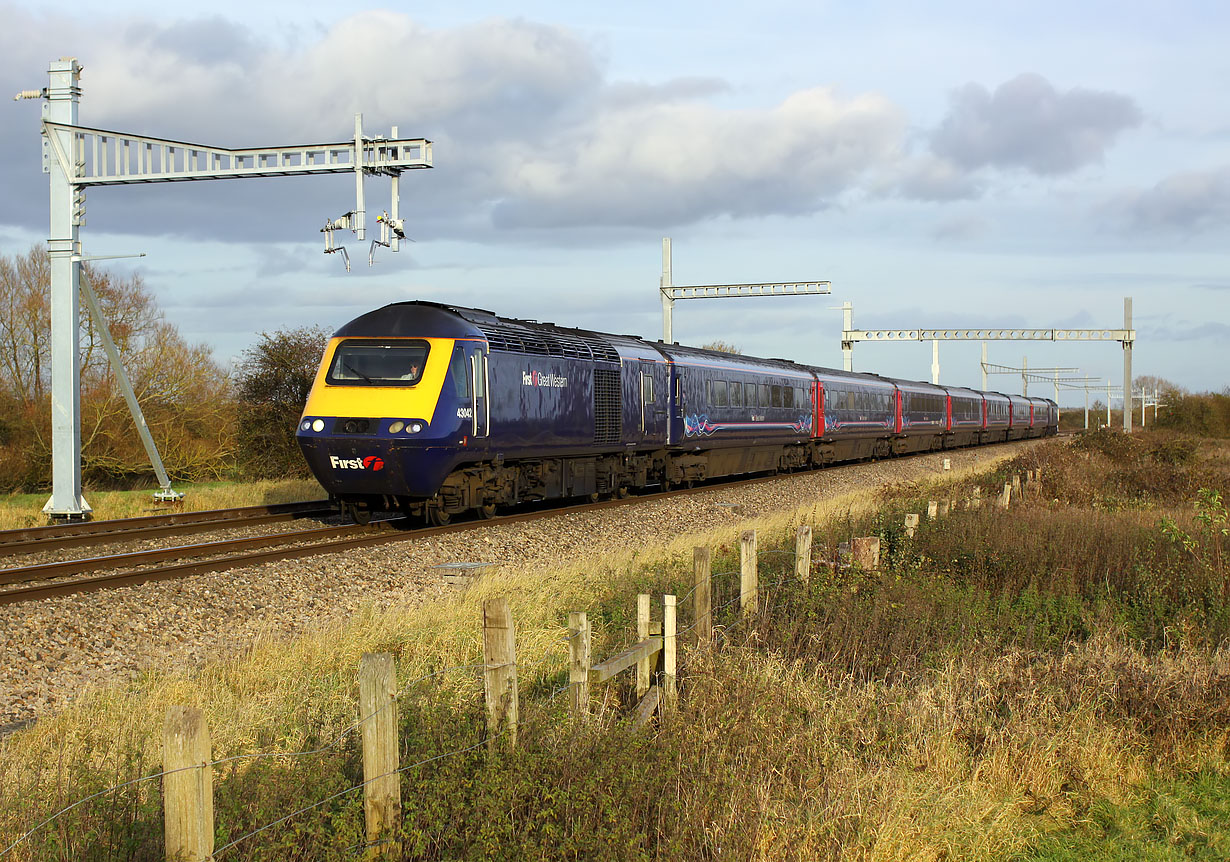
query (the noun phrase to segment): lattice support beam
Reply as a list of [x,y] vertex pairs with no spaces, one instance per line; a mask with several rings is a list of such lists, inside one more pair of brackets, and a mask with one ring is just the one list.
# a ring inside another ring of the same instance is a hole
[[662,304],[663,341],[670,344],[673,339],[673,308],[675,300],[686,299],[716,299],[748,297],[823,295],[831,294],[831,281],[816,281],[675,286],[673,282],[672,246],[670,238],[663,238],[662,267],[659,290]]
[[[395,126],[392,137],[363,135],[360,114],[355,117],[355,138],[344,142],[251,148],[225,148],[87,127],[78,124],[81,67],[74,58],[62,58],[49,66],[49,86],[42,90],[23,90],[16,99],[43,99],[42,171],[49,175],[50,209],[52,400],[52,496],[43,510],[54,519],[87,518],[91,510],[81,494],[81,443],[80,378],[78,365],[81,240],[78,231],[85,221],[85,189],[94,186],[345,173],[355,174],[357,206],[339,219],[326,220],[326,252],[338,251],[349,262],[343,246],[333,244],[333,230],[352,229],[359,240],[365,240],[364,177],[376,175],[393,179],[391,212],[380,215],[381,234],[369,253],[370,265],[377,245],[395,249],[405,230],[398,213],[398,179],[403,171],[432,168],[432,142],[422,138],[398,138]],[[160,477],[166,493],[170,485]],[[136,410],[133,419],[143,422]]]

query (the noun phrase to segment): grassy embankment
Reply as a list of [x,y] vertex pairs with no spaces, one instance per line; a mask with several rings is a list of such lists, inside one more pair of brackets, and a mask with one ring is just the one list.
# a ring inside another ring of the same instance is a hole
[[[165,513],[275,504],[308,500],[324,499],[329,495],[313,480],[263,480],[245,483],[225,482],[194,484],[173,483],[173,489],[185,494],[184,500],[174,504],[158,503],[153,500],[153,490],[125,491],[102,491],[86,490],[84,494],[92,509],[95,520],[139,517]],[[0,529],[15,529],[44,525],[47,521],[41,510],[49,496],[49,492],[0,495]]]
[[[128,692],[103,693],[0,744],[0,837],[95,789],[156,771],[158,730],[164,705],[181,701],[206,708],[218,756],[318,747],[354,717],[356,660],[363,651],[394,651],[402,684],[402,764],[407,765],[480,744],[484,734],[481,682],[473,668],[430,673],[481,661],[476,625],[482,598],[508,594],[517,620],[523,703],[521,744],[515,752],[482,747],[406,770],[403,786],[406,858],[1017,859],[1222,859],[1230,855],[1230,577],[1223,554],[1225,508],[1206,494],[1202,508],[1192,509],[1200,489],[1230,490],[1228,450],[1174,438],[1099,436],[1047,447],[981,481],[990,490],[1012,472],[1041,465],[1044,482],[1007,515],[989,507],[959,511],[908,540],[901,534],[901,514],[948,490],[909,486],[879,500],[844,499],[761,523],[762,609],[756,624],[731,627],[720,651],[686,653],[682,702],[655,733],[634,735],[625,725],[617,688],[595,696],[596,717],[584,725],[567,721],[565,698],[550,695],[566,682],[563,623],[569,610],[588,610],[599,657],[628,642],[636,591],[688,593],[691,538],[661,552],[552,571],[492,576],[451,600],[407,611],[372,611],[345,627],[287,644],[258,645],[243,659],[192,675],[148,677]],[[323,753],[301,758],[232,761],[215,772],[218,845],[362,780],[355,741],[350,737]],[[83,805],[13,853],[13,858],[161,858],[158,782],[146,782]],[[362,801],[352,792],[229,849],[222,859],[346,859],[360,856]],[[816,524],[817,561],[854,535],[880,534],[885,562],[878,573],[818,566],[808,586],[791,580],[787,533],[800,519]],[[738,568],[734,531],[711,537],[717,573]]]

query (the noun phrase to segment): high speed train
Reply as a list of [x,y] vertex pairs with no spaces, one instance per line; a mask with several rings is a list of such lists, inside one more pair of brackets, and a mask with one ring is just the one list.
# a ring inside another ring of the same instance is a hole
[[985,444],[1057,434],[1058,410],[1054,401],[842,371],[509,318],[482,310],[414,300],[388,305],[343,325],[329,341],[296,434],[309,467],[325,489],[361,524],[376,510],[400,510],[439,525],[468,510],[489,518],[501,507],[543,499],[619,495],[650,486],[665,488],[718,477],[818,468],[832,463]]

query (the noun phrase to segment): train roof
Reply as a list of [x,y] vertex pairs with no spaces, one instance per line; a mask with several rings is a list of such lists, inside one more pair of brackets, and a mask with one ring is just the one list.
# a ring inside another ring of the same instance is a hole
[[[345,324],[334,333],[334,337],[413,337],[484,338],[493,350],[530,354],[561,356],[616,363],[631,344],[676,359],[695,362],[701,360],[728,368],[749,367],[829,380],[884,386],[903,386],[926,390],[936,389],[978,395],[978,390],[930,384],[926,382],[890,378],[867,372],[855,372],[807,365],[784,359],[758,357],[645,339],[632,335],[618,335],[542,322],[500,316],[488,310],[422,300],[413,300],[390,304],[366,313]],[[1022,397],[993,393],[1005,398],[1018,399]]]
[[449,305],[427,301],[407,301],[388,305],[355,319],[337,331],[335,336],[386,337],[408,336],[461,337],[483,337],[493,350],[530,354],[562,356],[618,363],[620,357],[606,334],[588,330],[560,327],[550,323],[501,317],[488,310]]
[[455,308],[437,303],[416,301],[394,303],[366,313],[348,322],[335,331],[334,337],[472,337],[478,334],[475,328]]
[[684,345],[676,343],[667,344],[661,341],[647,342],[663,354],[678,361],[701,363],[733,369],[742,368],[754,368],[761,371],[770,370],[810,378],[813,370],[790,360],[774,358],[765,358]]

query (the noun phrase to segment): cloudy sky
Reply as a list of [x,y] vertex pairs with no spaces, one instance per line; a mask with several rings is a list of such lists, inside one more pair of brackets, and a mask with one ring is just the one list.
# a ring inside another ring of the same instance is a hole
[[[140,270],[172,323],[228,363],[262,332],[310,323],[331,328],[386,302],[419,298],[481,307],[514,316],[659,338],[661,237],[673,237],[675,284],[831,279],[834,296],[679,302],[674,337],[688,344],[722,338],[748,352],[840,367],[841,301],[850,300],[858,327],[1121,327],[1124,296],[1135,298],[1135,368],[1201,391],[1230,385],[1230,106],[1223,89],[1230,78],[1230,7],[1214,2],[830,2],[520,3],[514,17],[500,4],[475,1],[365,9],[320,1],[175,5],[127,0],[71,6],[0,2],[0,96],[46,85],[49,60],[75,55],[84,66],[81,124],[232,148],[346,140],[361,110],[366,130],[432,139],[435,167],[402,178],[402,213],[415,242],[367,267],[367,246],[345,234],[354,271],[324,253],[320,225],[354,207],[353,178],[345,175],[91,189],[83,238],[87,254],[147,253],[144,260],[112,264]],[[0,254],[23,253],[47,235],[47,186],[40,168],[39,109],[34,101],[4,102],[0,120]],[[1003,365],[1074,366],[1094,377],[1122,380],[1119,344],[990,343],[990,361]],[[856,346],[855,368],[919,379],[930,375],[930,344]],[[978,344],[941,344],[943,382],[978,385]],[[388,181],[368,180],[368,212],[387,206]],[[1019,392],[1020,378],[997,377],[991,386]]]

